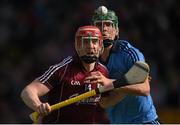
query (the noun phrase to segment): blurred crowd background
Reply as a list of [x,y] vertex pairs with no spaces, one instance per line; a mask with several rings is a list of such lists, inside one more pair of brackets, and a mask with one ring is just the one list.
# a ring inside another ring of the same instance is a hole
[[74,38],[75,32],[79,26],[90,24],[92,14],[97,7],[104,4],[106,7],[115,11],[119,18],[120,38],[127,40],[133,45],[137,47],[140,51],[144,53],[145,57],[151,68],[151,74],[152,78],[151,85],[151,93],[160,118],[163,123],[180,123],[179,119],[180,115],[180,62],[178,58],[180,55],[179,43],[180,37],[180,4],[179,0],[1,0],[0,3],[0,112],[0,123],[32,123],[28,116],[32,111],[25,106],[20,97],[20,92],[27,84],[40,75],[52,65],[57,63],[67,56],[74,54]]

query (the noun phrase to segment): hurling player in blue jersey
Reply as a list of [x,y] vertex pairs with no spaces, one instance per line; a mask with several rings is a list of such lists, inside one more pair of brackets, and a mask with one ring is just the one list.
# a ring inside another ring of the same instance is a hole
[[[105,64],[108,69],[111,80],[106,78],[100,73],[96,72],[92,72],[90,77],[85,78],[93,83],[99,82],[104,85],[108,84],[113,82],[122,76],[133,66],[136,61],[145,61],[143,54],[136,48],[131,45],[128,41],[118,39],[119,37],[118,18],[114,11],[108,10],[105,6],[101,6],[97,9],[96,9],[92,18],[92,23],[100,29],[102,33],[103,37],[104,50],[101,56],[101,62]],[[143,123],[152,124],[159,124],[159,122],[155,107],[152,100],[150,93],[149,77],[144,81],[146,82],[140,84],[130,85],[116,89],[108,93],[101,101],[101,106],[106,108],[107,113],[110,120],[112,124],[129,123],[127,124],[135,123],[139,124]]]

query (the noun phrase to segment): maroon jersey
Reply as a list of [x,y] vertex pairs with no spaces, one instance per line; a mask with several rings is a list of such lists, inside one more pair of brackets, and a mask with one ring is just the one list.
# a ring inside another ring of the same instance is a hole
[[[61,62],[60,63],[50,67],[43,75],[38,78],[41,82],[51,89],[49,93],[48,94],[48,101],[50,105],[57,103],[76,96],[81,94],[92,89],[94,89],[100,85],[96,84],[92,84],[94,85],[84,83],[85,76],[86,77],[91,72],[87,72],[82,65],[78,57],[74,56],[76,57],[68,57],[66,58]],[[44,117],[42,121],[44,123],[70,123],[68,124],[75,123],[92,124],[92,123],[96,124],[101,123],[109,123],[105,113],[105,110],[100,107],[98,102],[99,102],[101,95],[98,95],[82,100],[78,102],[62,108],[56,111],[51,112],[49,115]],[[99,71],[108,78],[108,72],[106,68],[101,64],[97,62],[93,71]]]

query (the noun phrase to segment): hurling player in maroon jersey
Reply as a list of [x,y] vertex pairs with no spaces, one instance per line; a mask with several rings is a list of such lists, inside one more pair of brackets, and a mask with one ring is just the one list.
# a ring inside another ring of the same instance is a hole
[[[77,53],[72,57],[70,56],[66,58],[58,64],[49,67],[49,68],[46,72],[26,86],[21,93],[21,97],[25,104],[32,109],[40,114],[40,118],[41,123],[68,123],[70,124],[75,123],[92,124],[105,123],[109,123],[104,110],[99,106],[99,102],[101,95],[94,96],[80,101],[55,111],[51,111],[50,105],[52,105],[70,98],[74,97],[92,89],[94,89],[101,85],[97,84],[90,84],[84,83],[85,77],[92,72],[96,71],[100,72],[108,78],[108,71],[103,65],[98,62],[99,55],[103,52],[104,46],[103,48],[102,37],[100,30],[96,27],[92,26],[83,26],[78,29],[75,36],[75,48]],[[40,97],[47,94],[47,102],[41,102]]]

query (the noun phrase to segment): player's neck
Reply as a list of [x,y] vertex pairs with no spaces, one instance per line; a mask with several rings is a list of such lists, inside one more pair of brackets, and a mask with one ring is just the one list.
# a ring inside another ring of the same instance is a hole
[[88,64],[83,62],[82,61],[83,67],[87,70],[85,71],[89,72],[93,70],[95,66],[95,62],[93,63]]
[[109,56],[111,48],[112,48],[112,45],[109,46],[105,48],[104,49],[103,53],[101,55],[101,60],[104,62],[106,62]]

